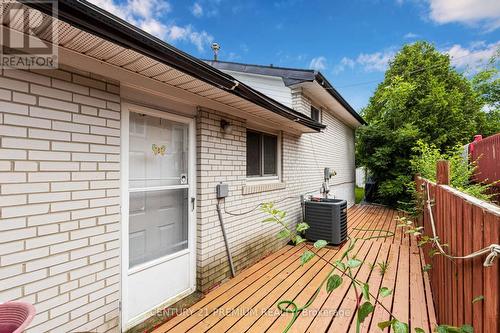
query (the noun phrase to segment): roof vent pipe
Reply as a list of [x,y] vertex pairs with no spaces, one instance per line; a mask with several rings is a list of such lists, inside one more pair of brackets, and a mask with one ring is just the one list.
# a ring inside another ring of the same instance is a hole
[[220,49],[220,45],[216,42],[213,42],[211,46],[212,51],[213,49],[214,57],[214,61],[218,61],[218,53]]

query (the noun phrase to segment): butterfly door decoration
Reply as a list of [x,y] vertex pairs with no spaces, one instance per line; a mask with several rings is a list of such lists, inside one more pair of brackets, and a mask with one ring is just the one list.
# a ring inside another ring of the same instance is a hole
[[152,150],[154,155],[157,156],[157,155],[164,156],[166,152],[166,146],[164,145],[158,146],[160,145],[152,144]]

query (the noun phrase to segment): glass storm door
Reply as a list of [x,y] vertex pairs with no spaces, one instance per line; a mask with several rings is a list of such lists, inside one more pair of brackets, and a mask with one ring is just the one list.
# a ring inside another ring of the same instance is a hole
[[129,169],[128,195],[129,199],[128,234],[128,318],[133,319],[189,291],[192,286],[192,256],[195,250],[190,248],[191,215],[194,203],[191,199],[191,185],[195,183],[190,177],[191,159],[190,124],[189,119],[184,122],[154,115],[129,112]]

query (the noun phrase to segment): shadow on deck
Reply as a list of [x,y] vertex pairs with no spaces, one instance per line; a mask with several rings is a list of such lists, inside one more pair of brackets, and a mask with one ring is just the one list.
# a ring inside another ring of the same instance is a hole
[[[209,293],[201,300],[155,330],[154,333],[194,332],[282,332],[293,315],[278,310],[276,304],[281,300],[293,300],[299,307],[308,302],[321,282],[332,268],[328,263],[340,258],[347,245],[337,248],[327,248],[320,250],[319,254],[326,260],[322,260],[317,256],[301,268],[300,258],[305,246],[287,246],[240,273],[234,278]],[[400,321],[409,323],[411,332],[417,326],[431,333],[436,325],[436,321],[428,277],[422,270],[424,263],[423,255],[413,239],[396,226],[397,212],[381,206],[362,205],[351,208],[348,212],[348,224],[350,238],[367,238],[378,233],[364,231],[358,229],[381,229],[393,231],[396,235],[383,239],[359,240],[352,252],[359,259],[363,260],[364,264],[354,271],[357,280],[366,281],[370,286],[370,291],[376,294],[382,286],[393,290],[392,294],[380,299],[383,305],[377,304],[374,311],[362,324],[362,332],[381,332],[376,323],[389,320],[389,314],[382,307],[389,309]],[[289,332],[355,332],[355,306],[356,300],[354,290],[348,280],[344,279],[343,284],[329,295],[323,287],[309,308],[302,312]],[[389,262],[387,269],[383,275],[377,263]]]

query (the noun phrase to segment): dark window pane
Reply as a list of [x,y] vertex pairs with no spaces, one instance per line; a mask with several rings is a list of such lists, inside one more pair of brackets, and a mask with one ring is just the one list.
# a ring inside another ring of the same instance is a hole
[[255,132],[247,131],[247,155],[246,159],[247,165],[247,176],[259,176],[261,172],[261,135]]
[[263,135],[264,157],[264,175],[277,175],[277,137],[275,136]]
[[319,122],[321,121],[320,116],[320,110],[312,106],[311,107],[311,118],[316,121]]

